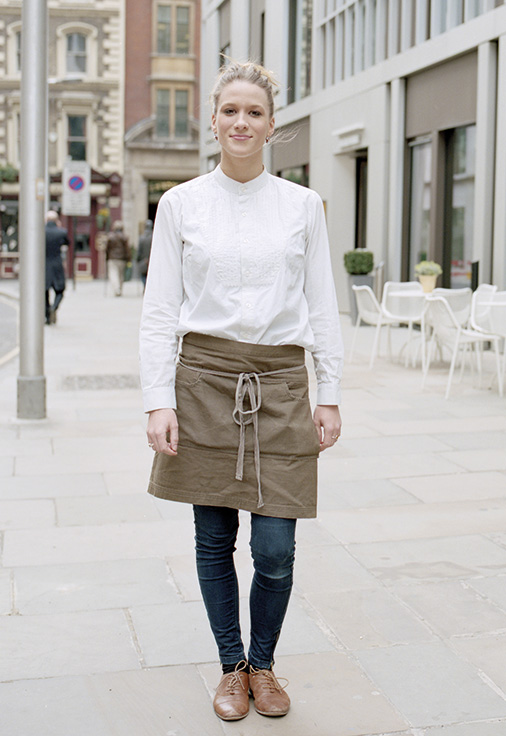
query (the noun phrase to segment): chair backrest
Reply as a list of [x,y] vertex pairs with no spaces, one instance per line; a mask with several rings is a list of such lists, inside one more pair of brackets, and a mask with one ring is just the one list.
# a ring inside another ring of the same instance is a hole
[[422,314],[425,303],[425,295],[421,283],[417,281],[399,282],[394,282],[390,281],[385,283],[383,293],[381,305],[385,314],[390,317],[397,318],[402,322],[416,321],[420,319]]
[[380,305],[372,289],[367,285],[352,285],[352,288],[355,295],[358,313],[361,320],[372,325],[377,325],[381,310]]
[[490,306],[490,321],[491,331],[496,334],[506,338],[506,291],[497,291],[491,295],[492,303]]
[[442,297],[446,299],[450,306],[459,324],[463,326],[467,323],[470,315],[471,308],[472,292],[468,286],[464,288],[455,289],[445,288],[434,288],[432,292],[432,297]]
[[491,331],[490,316],[490,305],[494,294],[497,290],[497,286],[488,284],[480,284],[472,296],[470,319],[469,321],[471,328],[487,332]]
[[455,333],[461,328],[447,300],[443,297],[432,297],[427,297],[423,315],[423,324],[432,327],[435,334],[440,341],[450,340],[455,338]]

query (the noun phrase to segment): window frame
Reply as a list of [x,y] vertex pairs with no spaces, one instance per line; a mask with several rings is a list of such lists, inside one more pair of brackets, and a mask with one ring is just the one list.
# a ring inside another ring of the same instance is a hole
[[[189,142],[191,138],[190,112],[191,108],[193,91],[191,86],[177,85],[158,85],[154,90],[154,100],[155,120],[154,135],[157,140],[168,140],[182,142]],[[186,131],[185,135],[179,135],[177,131],[177,114],[176,101],[178,92],[182,92],[186,93]],[[161,127],[159,120],[159,111],[161,107],[159,100],[160,93],[168,93],[167,124]],[[168,136],[160,135],[159,132],[163,128],[168,130]]]
[[[168,56],[179,57],[187,57],[194,54],[194,36],[193,32],[194,24],[194,4],[183,0],[157,0],[155,10],[153,14],[153,47],[155,55],[164,57]],[[159,13],[161,8],[165,8],[170,9],[170,19],[165,23],[169,26],[168,41],[168,50],[164,50],[160,48],[159,39]],[[178,23],[178,10],[183,9],[188,10],[187,37],[187,48],[183,51],[178,50],[179,43],[178,38],[180,27]]]

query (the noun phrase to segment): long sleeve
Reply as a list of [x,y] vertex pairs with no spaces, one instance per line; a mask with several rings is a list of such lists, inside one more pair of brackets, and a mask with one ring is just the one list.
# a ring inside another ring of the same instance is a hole
[[304,292],[309,307],[309,322],[313,332],[315,346],[312,352],[317,380],[317,403],[335,405],[341,402],[341,382],[343,362],[343,347],[338,309],[333,276],[325,217],[321,198],[313,191],[311,199],[310,213],[311,217],[308,230],[306,250]]
[[184,295],[182,276],[182,243],[178,218],[173,211],[178,209],[176,199],[169,191],[161,199],[158,208],[153,235],[149,269],[144,298],[140,332],[140,351],[141,381],[144,398],[144,408],[146,412],[162,408],[176,408],[175,384],[175,367],[178,350],[178,338],[176,334],[180,311]]

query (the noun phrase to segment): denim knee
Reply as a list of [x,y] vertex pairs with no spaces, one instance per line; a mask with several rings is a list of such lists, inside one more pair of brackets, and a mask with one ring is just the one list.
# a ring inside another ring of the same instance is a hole
[[208,555],[213,558],[221,554],[229,554],[234,552],[238,528],[238,515],[236,510],[225,508],[219,508],[200,506],[194,506],[195,538],[197,557],[202,559]]
[[255,570],[265,577],[273,579],[280,579],[291,577],[293,569],[295,554],[295,520],[287,519],[276,519],[259,517],[263,519],[259,524],[255,524],[252,514],[252,531],[250,545]]

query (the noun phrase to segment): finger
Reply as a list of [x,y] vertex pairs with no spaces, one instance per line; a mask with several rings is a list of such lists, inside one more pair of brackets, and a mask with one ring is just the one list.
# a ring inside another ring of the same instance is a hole
[[170,447],[174,453],[177,453],[179,433],[178,432],[178,425],[176,424],[168,428],[168,440]]

